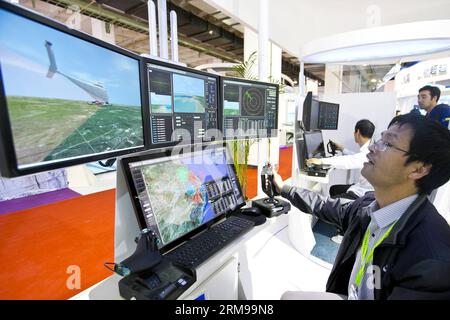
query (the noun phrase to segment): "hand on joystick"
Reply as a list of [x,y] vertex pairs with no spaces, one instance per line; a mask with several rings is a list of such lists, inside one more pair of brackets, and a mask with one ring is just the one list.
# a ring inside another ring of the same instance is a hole
[[277,192],[280,194],[281,194],[281,190],[285,183],[284,183],[282,178],[278,173],[278,166],[277,164],[273,171],[273,183]]

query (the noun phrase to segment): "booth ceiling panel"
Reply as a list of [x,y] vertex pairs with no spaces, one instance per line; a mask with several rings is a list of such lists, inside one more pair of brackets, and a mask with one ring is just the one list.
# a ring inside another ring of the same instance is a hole
[[[284,0],[282,1],[268,1],[269,5],[269,39],[291,54],[298,55],[301,47],[312,40],[336,34],[350,31],[417,21],[422,21],[446,19],[450,19],[450,0],[398,0],[394,1],[378,0],[347,0],[343,1],[329,0],[316,1],[304,0]],[[252,29],[258,31],[258,17],[260,1],[256,0],[235,1],[227,0],[206,0],[209,4]]]

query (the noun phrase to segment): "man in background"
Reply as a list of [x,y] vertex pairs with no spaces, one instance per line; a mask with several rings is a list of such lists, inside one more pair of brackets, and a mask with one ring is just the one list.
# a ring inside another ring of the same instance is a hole
[[439,122],[447,128],[449,128],[450,116],[450,106],[443,104],[438,104],[441,93],[440,88],[428,85],[419,89],[418,99],[418,103],[420,108],[426,111],[426,116],[434,120]]
[[[363,165],[366,160],[366,156],[369,152],[369,146],[376,126],[370,121],[366,119],[362,119],[356,123],[354,133],[354,140],[360,148],[359,153],[354,153],[344,148],[335,142],[336,150],[341,151],[343,155],[320,159],[312,158],[307,160],[307,165],[316,164],[322,164],[331,165],[337,169],[362,169]],[[343,198],[351,200],[354,200],[365,195],[366,192],[374,191],[372,186],[360,173],[356,184],[332,185],[330,188],[329,193],[331,198]],[[332,241],[339,244],[342,242],[342,230],[338,229],[337,234],[330,238]]]
[[[356,123],[354,133],[354,140],[360,148],[359,153],[355,153],[343,148],[340,144],[335,143],[337,150],[341,151],[343,155],[326,158],[312,158],[307,160],[307,165],[321,164],[330,165],[338,169],[362,169],[363,165],[366,160],[366,156],[369,151],[369,146],[376,126],[370,121],[366,119],[362,119]],[[370,184],[364,177],[360,175],[356,184],[337,185],[331,186],[329,193],[332,198],[344,198],[352,200],[359,198],[369,191],[373,191],[373,188]]]

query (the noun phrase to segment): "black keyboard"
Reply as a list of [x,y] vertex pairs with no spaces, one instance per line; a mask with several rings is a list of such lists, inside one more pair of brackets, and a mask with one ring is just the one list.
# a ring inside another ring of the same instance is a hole
[[195,268],[221,249],[243,234],[249,231],[254,226],[254,222],[234,216],[231,216],[224,221],[212,227],[196,237],[187,241],[179,247],[166,254],[169,259],[186,267]]

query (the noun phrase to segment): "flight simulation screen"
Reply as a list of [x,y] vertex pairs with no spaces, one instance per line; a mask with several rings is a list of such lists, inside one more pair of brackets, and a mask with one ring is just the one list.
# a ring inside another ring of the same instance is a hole
[[[31,168],[70,159],[79,159],[87,156],[104,155],[117,151],[125,151],[144,146],[144,138],[139,63],[139,59],[131,53],[123,54],[107,48],[82,39],[58,29],[67,30],[65,26],[39,16],[39,23],[28,10],[20,8],[14,9],[12,5],[3,3],[0,9],[0,54],[1,75],[0,90],[2,113],[2,126],[11,131],[12,141],[4,144],[13,145],[18,169]],[[9,133],[2,138],[9,138]]]
[[235,80],[230,80],[224,79],[222,88],[223,92],[223,133],[225,137],[240,137],[244,136],[253,137],[257,137],[262,129],[269,136],[276,132],[277,126],[278,92],[278,87],[274,85],[259,83],[256,82],[252,83]]
[[306,159],[315,158],[321,158],[325,157],[325,151],[322,133],[321,131],[314,131],[312,132],[304,132],[304,138],[306,153]]
[[151,134],[152,144],[158,144],[181,140],[196,141],[209,140],[211,137],[207,129],[217,129],[217,78],[199,73],[195,73],[173,68],[148,63],[147,68],[149,97],[151,120]]
[[320,101],[319,104],[318,129],[327,130],[338,130],[339,108],[339,104],[332,103]]
[[131,189],[131,195],[137,199],[134,203],[137,215],[142,227],[147,227],[154,231],[160,241],[158,247],[162,248],[213,219],[223,216],[245,203],[244,198],[235,174],[233,162],[227,154],[227,148],[221,147],[209,147],[201,151],[146,160],[141,158],[129,159],[124,163],[128,178],[128,184]]

